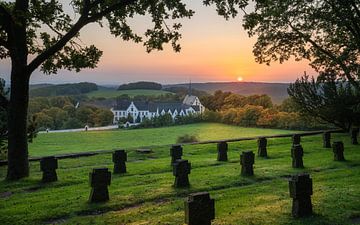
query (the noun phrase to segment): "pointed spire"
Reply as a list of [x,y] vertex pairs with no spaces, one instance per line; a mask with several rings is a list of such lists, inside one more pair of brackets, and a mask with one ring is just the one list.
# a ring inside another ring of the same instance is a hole
[[190,78],[189,86],[188,95],[191,96],[192,94],[192,88],[191,84],[191,80]]

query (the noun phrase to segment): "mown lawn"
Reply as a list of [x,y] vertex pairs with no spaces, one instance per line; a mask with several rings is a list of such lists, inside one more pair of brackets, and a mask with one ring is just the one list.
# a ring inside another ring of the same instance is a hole
[[89,98],[94,97],[99,98],[97,97],[110,98],[115,98],[121,95],[128,95],[131,97],[142,95],[145,96],[156,96],[168,94],[173,94],[173,93],[161,90],[148,90],[144,89],[130,90],[119,90],[107,88],[100,88],[99,90],[90,92],[86,94]]
[[[111,154],[105,154],[89,157],[59,160],[58,181],[51,184],[40,184],[41,175],[38,162],[31,162],[31,177],[15,182],[3,182],[6,172],[6,167],[0,167],[0,224],[128,224],[184,224],[184,198],[190,193],[207,190],[215,200],[216,214],[215,225],[245,225],[280,224],[325,225],[342,225],[359,223],[360,217],[360,146],[351,145],[349,136],[344,134],[335,134],[332,139],[344,141],[346,162],[334,162],[331,149],[323,149],[321,135],[301,138],[304,149],[304,169],[291,169],[290,149],[291,145],[290,138],[268,139],[268,160],[256,157],[253,177],[240,177],[239,154],[244,150],[256,150],[256,141],[248,141],[229,143],[229,162],[216,162],[216,144],[184,146],[184,159],[188,159],[192,165],[190,177],[191,188],[176,189],[172,187],[174,180],[171,170],[168,147],[154,147],[154,153],[146,155],[137,153],[133,150],[128,150],[127,175],[113,175],[110,187],[110,201],[102,204],[87,204],[90,189],[88,183],[88,174],[94,167],[107,167],[112,169]],[[303,219],[292,219],[291,214],[291,202],[288,189],[288,175],[304,171],[310,172],[314,186],[313,202],[314,216]],[[141,141],[138,137],[133,141]]]
[[110,150],[116,148],[130,148],[154,146],[163,145],[167,145],[176,143],[177,137],[185,134],[196,135],[200,141],[247,137],[262,135],[283,134],[289,133],[293,131],[270,129],[250,128],[246,128],[215,123],[200,123],[195,124],[167,127],[143,129],[118,130],[102,131],[59,133],[41,133],[29,146],[29,152],[30,156],[43,156],[67,153],[82,152],[98,150]]

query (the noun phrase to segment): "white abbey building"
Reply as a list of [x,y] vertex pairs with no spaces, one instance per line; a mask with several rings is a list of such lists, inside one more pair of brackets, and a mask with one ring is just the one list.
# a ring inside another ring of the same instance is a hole
[[167,113],[171,115],[174,120],[176,116],[186,116],[192,114],[198,114],[203,113],[205,109],[197,96],[190,95],[186,95],[185,99],[181,102],[169,103],[161,103],[140,101],[118,100],[115,106],[111,110],[114,115],[113,123],[117,124],[120,118],[126,118],[130,115],[133,119],[132,123],[126,125],[135,125],[142,122],[146,118],[150,119]]

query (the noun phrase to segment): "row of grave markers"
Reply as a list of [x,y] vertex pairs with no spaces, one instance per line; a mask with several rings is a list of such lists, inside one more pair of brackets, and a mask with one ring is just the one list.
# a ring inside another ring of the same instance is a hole
[[[190,225],[210,225],[215,213],[214,201],[207,192],[190,194],[185,201],[185,222]],[[292,213],[293,217],[300,217],[310,215],[312,211],[311,197],[312,193],[312,180],[308,174],[298,174],[293,176],[289,181],[289,187],[290,197],[293,198]],[[101,202],[109,200],[109,196],[108,187],[111,182],[111,172],[106,168],[95,168],[89,175],[89,183],[91,187],[89,202]],[[182,159],[183,150],[181,145],[173,145],[170,149],[171,165],[173,168],[173,175],[175,176],[174,187],[187,187],[190,185],[188,176],[191,171],[191,163],[187,160]],[[58,167],[58,160],[54,157],[43,157],[40,162],[40,168],[43,173],[42,182],[49,182],[57,181],[57,175],[56,170]],[[292,135],[292,146],[291,150],[292,164],[292,168],[303,168],[303,149],[300,143],[302,137],[298,134]],[[323,137],[323,148],[333,148],[334,158],[335,161],[344,161],[344,146],[342,141],[336,141],[331,145],[331,132],[324,132]],[[250,176],[254,175],[253,165],[255,161],[255,154],[251,151],[243,151],[240,157],[241,175],[246,176]],[[114,164],[114,173],[126,173],[126,168],[127,154],[125,150],[115,150],[112,155],[112,160]],[[218,154],[217,161],[228,161],[227,153],[228,149],[228,143],[224,141],[217,143]],[[257,142],[258,144],[258,157],[267,157],[267,138],[259,138]],[[352,144],[358,144],[357,137],[359,130],[354,128],[351,134]]]

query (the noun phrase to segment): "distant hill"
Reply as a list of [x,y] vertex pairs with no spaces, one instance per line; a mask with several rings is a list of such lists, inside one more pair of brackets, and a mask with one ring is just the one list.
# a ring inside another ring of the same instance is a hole
[[30,84],[29,89],[30,87],[30,90],[41,88],[50,87],[50,86],[54,86],[54,84],[42,83],[40,84]]
[[32,85],[32,86],[30,90],[30,97],[43,97],[56,96],[71,95],[75,95],[84,94],[92,91],[96,91],[98,88],[96,84],[94,83],[83,82],[79,83],[66,84],[54,85],[48,84]]
[[130,83],[126,84],[123,84],[118,87],[118,90],[136,90],[140,89],[145,90],[160,90],[162,89],[162,85],[158,83],[154,82],[143,81],[139,81],[139,82]]
[[[265,94],[269,95],[274,103],[281,103],[284,99],[288,97],[287,89],[290,85],[286,83],[269,83],[247,82],[210,82],[208,83],[192,83],[192,88],[203,91],[205,91],[211,94],[217,90],[228,91],[239,94],[247,96],[247,95],[260,94]],[[174,87],[181,87],[188,88],[188,84],[175,84],[171,85],[163,85],[163,88],[166,89]]]

